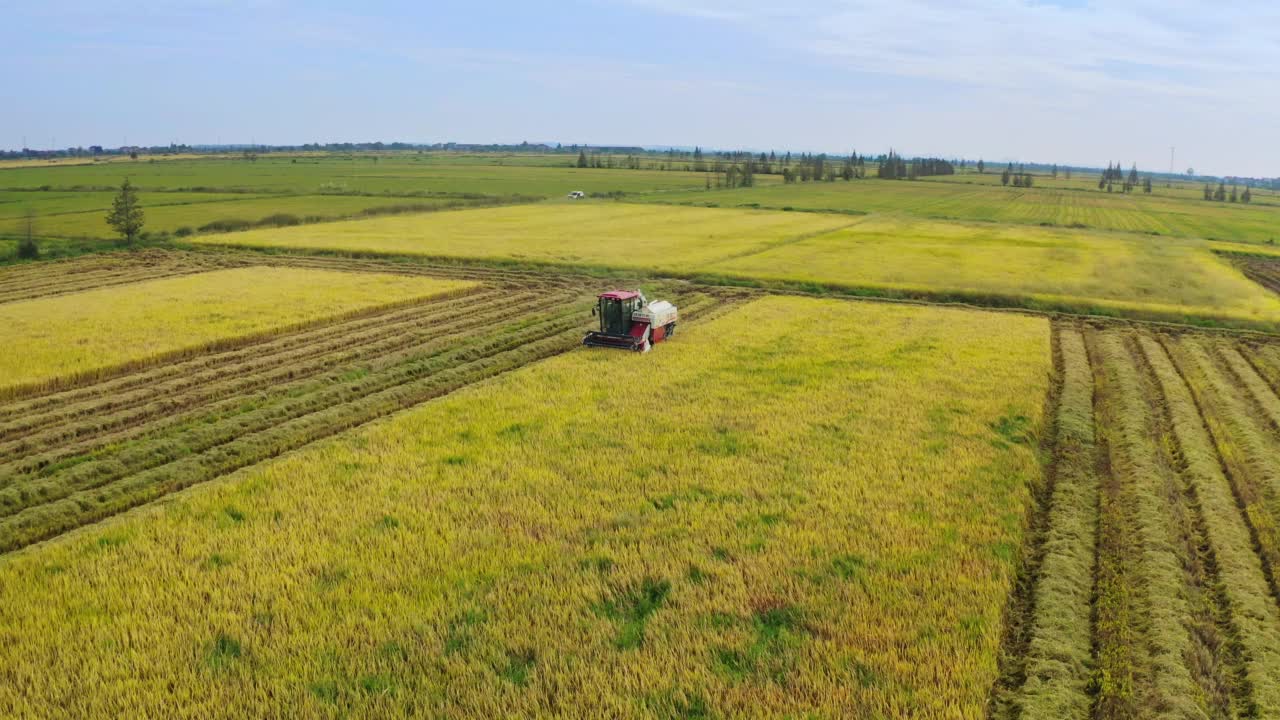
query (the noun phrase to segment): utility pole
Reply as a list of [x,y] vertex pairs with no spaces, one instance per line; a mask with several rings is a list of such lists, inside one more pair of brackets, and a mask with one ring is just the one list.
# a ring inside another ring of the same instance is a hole
[[1170,150],[1170,161],[1169,180],[1167,183],[1167,187],[1172,187],[1172,177],[1174,176],[1175,160],[1175,147],[1171,145]]

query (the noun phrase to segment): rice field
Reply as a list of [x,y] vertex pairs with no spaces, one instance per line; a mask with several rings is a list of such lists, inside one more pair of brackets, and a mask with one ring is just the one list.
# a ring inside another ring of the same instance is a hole
[[471,286],[464,282],[300,269],[258,267],[220,270],[0,305],[0,340],[7,350],[0,359],[0,394],[45,387],[57,379],[88,377],[237,342],[345,314],[356,314],[373,308],[410,303],[438,294],[462,292]]
[[790,208],[813,211],[867,213],[901,213],[925,219],[993,222],[1110,230],[1144,234],[1255,243],[1274,241],[1280,232],[1280,206],[1261,190],[1256,204],[1206,202],[1194,195],[1167,193],[1162,187],[1152,195],[1101,192],[1094,187],[1042,187],[1020,188],[939,180],[915,182],[867,180],[765,186],[730,190],[667,193],[646,198],[654,201],[731,207]]
[[900,294],[947,295],[980,303],[1014,304],[1047,309],[1179,320],[1206,318],[1273,328],[1280,317],[1280,298],[1265,291],[1199,241],[1163,239],[1158,242],[1124,235],[1003,225],[948,223],[875,215],[841,230],[705,266],[704,273],[871,289]]
[[[0,559],[0,709],[18,717],[60,709],[81,715],[165,714],[176,696],[193,716],[533,716],[560,713],[617,717],[770,715],[981,717],[997,668],[1003,606],[1014,579],[1025,514],[1040,476],[1035,450],[1049,375],[1049,324],[1043,319],[978,312],[769,297],[695,324],[648,356],[584,351],[563,355],[433,401],[377,425],[232,476],[168,502]],[[615,381],[641,373],[666,379],[657,389]]]
[[349,254],[379,254],[457,258],[475,261],[645,271],[739,283],[779,283],[868,294],[927,298],[1067,311],[1280,328],[1280,300],[1211,252],[1203,241],[1021,226],[917,220],[903,216],[854,217],[824,214],[694,208],[617,203],[526,206],[415,216],[401,216],[203,237],[202,244]]
[[511,263],[516,262],[620,268],[651,271],[681,272],[736,254],[753,253],[850,224],[851,218],[829,215],[671,207],[633,204],[580,202],[575,204],[520,206],[425,215],[396,216],[311,226],[262,230],[197,238],[196,243],[251,248],[292,249],[351,254],[375,254],[460,258]]
[[[280,213],[332,218],[395,206],[505,205],[203,235],[132,249],[0,268],[0,717],[301,717],[920,718],[928,720],[1239,720],[1280,717],[1280,261],[1265,234],[1277,207],[1199,204],[1184,187],[1147,197],[1087,192],[1088,177],[1016,192],[968,175],[912,183],[848,182],[708,192],[699,173],[564,168],[565,156],[401,153],[0,166],[0,235],[39,197],[39,233],[92,233],[123,167],[137,172],[151,231]],[[599,291],[634,287],[680,306],[680,332],[645,355],[580,348]],[[606,188],[662,203],[532,200]]]
[[[189,232],[215,232],[223,228],[243,228],[284,215],[293,223],[316,222],[356,216],[400,211],[421,212],[483,204],[481,200],[438,198],[411,198],[348,196],[273,196],[170,193],[139,194],[144,207],[147,231],[151,233],[172,233],[183,228]],[[105,209],[40,215],[36,219],[36,232],[43,237],[68,238],[115,238],[115,234],[105,222]],[[110,204],[111,193],[91,193],[95,202]],[[192,199],[183,203],[170,202],[171,196]],[[42,206],[41,210],[47,212],[51,209]]]
[[390,153],[314,156],[292,155],[261,155],[251,161],[234,155],[198,158],[51,166],[0,167],[0,189],[29,189],[47,187],[55,191],[116,188],[126,174],[142,191],[200,189],[213,191],[230,189],[301,194],[328,193],[366,193],[408,196],[438,193],[474,193],[499,196],[518,195],[561,197],[573,190],[602,194],[617,191],[632,193],[699,188],[705,184],[705,174],[676,171],[600,169],[565,167],[576,159],[569,155],[525,156],[539,161],[535,165],[516,156],[456,156],[445,154]]

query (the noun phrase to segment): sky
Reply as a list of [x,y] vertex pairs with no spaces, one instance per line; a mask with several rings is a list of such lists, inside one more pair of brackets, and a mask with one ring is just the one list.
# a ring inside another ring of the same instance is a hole
[[1098,166],[1112,161],[1167,172],[1173,146],[1175,170],[1257,177],[1280,177],[1280,2],[1243,0],[1230,3],[1181,0],[898,0],[883,3],[864,0],[431,0],[411,2],[329,2],[189,0],[0,0],[6,32],[0,47],[0,148],[139,145],[388,141],[425,142],[552,142],[879,154],[891,147],[908,154]]

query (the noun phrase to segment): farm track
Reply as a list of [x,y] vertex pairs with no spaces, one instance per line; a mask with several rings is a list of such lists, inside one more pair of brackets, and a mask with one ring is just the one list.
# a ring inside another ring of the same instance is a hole
[[1280,717],[1280,591],[1276,581],[1280,552],[1280,345],[1252,336],[1064,320],[1054,323],[1058,378],[1047,524],[1028,553],[1036,567],[1027,638],[992,694],[992,718],[1229,718]]
[[[484,284],[469,292],[339,319],[231,346],[123,370],[108,377],[78,379],[67,386],[0,402],[0,553],[17,549],[250,465],[424,401],[577,346],[591,320],[587,311],[593,288],[575,277],[549,278],[540,274],[466,267],[413,265],[319,257],[209,255],[161,252],[153,259],[158,273],[182,270],[182,259],[196,258],[197,272],[239,262],[478,279]],[[672,292],[686,322],[720,314],[756,292],[701,288],[678,282]],[[137,265],[96,261],[57,288],[57,293],[139,279]],[[16,284],[11,276],[0,280],[9,297],[47,289],[36,276]]]

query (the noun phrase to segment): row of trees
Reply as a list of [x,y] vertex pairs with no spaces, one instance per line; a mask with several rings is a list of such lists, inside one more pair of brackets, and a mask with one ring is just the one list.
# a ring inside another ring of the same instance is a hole
[[1252,199],[1252,194],[1249,186],[1245,186],[1243,193],[1239,192],[1236,184],[1233,182],[1228,193],[1225,181],[1220,181],[1216,190],[1212,188],[1211,184],[1206,183],[1203,190],[1204,196],[1204,200],[1209,201],[1225,202],[1238,203],[1236,202],[1250,203]]
[[955,174],[955,167],[951,162],[938,158],[929,158],[919,157],[906,160],[891,149],[888,154],[881,159],[878,169],[878,177],[882,179],[903,179],[914,180],[920,177]]

